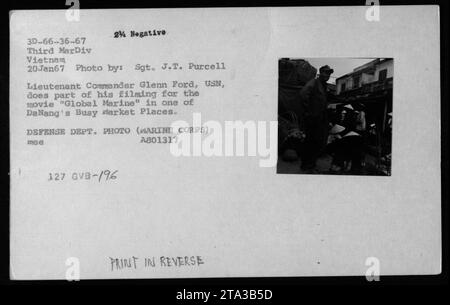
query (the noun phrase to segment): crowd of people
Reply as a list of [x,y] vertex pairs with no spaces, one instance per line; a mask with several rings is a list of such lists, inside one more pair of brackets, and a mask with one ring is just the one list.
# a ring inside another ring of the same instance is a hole
[[356,174],[361,172],[364,161],[364,147],[367,140],[365,112],[365,108],[363,104],[358,104],[355,107],[350,104],[348,104],[339,109],[332,111],[329,123],[329,133],[325,149],[325,152],[333,157],[330,170],[333,172],[348,171]]

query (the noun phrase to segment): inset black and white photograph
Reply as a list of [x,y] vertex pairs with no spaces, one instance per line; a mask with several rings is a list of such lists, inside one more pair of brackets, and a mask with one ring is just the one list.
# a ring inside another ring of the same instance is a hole
[[390,58],[302,58],[279,58],[278,113],[278,151],[277,174],[321,174],[391,176],[393,107],[393,78],[394,60]]

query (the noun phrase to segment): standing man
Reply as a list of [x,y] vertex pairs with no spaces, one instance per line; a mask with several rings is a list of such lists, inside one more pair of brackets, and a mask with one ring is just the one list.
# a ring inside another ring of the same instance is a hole
[[327,95],[327,82],[334,71],[327,65],[320,67],[318,77],[309,81],[302,89],[300,93],[301,101],[305,109],[304,118],[306,139],[305,140],[305,150],[302,159],[302,170],[310,170],[314,169],[316,165],[316,161],[326,144],[328,132],[328,127],[327,108],[328,104]]

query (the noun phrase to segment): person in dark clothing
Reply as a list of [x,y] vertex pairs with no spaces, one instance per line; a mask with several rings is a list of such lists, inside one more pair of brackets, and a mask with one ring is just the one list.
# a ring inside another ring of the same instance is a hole
[[357,113],[355,112],[353,107],[349,104],[343,107],[346,112],[345,116],[342,122],[342,125],[348,130],[350,130],[355,131],[357,126]]
[[364,147],[363,139],[360,134],[353,131],[348,131],[347,129],[342,132],[341,131],[342,137],[331,143],[327,147],[327,152],[331,154],[333,158],[331,170],[336,172],[343,171],[347,170],[347,165],[351,163],[351,167],[350,171],[355,174],[361,173]]
[[328,133],[328,127],[327,108],[328,104],[327,95],[327,82],[334,71],[327,65],[320,68],[318,77],[309,81],[302,89],[300,93],[301,100],[304,107],[304,121],[305,137],[304,150],[302,158],[302,170],[308,170],[313,169],[316,165],[316,161],[326,144]]

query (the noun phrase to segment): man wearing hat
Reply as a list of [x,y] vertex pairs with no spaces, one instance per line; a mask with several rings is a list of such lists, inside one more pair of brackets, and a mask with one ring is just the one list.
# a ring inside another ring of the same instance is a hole
[[305,142],[305,150],[302,159],[302,170],[308,170],[315,168],[316,161],[326,144],[328,132],[328,127],[327,108],[328,104],[327,95],[327,82],[334,71],[327,65],[320,67],[318,77],[309,81],[302,89],[300,93],[301,101],[304,107],[304,113],[305,133],[306,137]]

